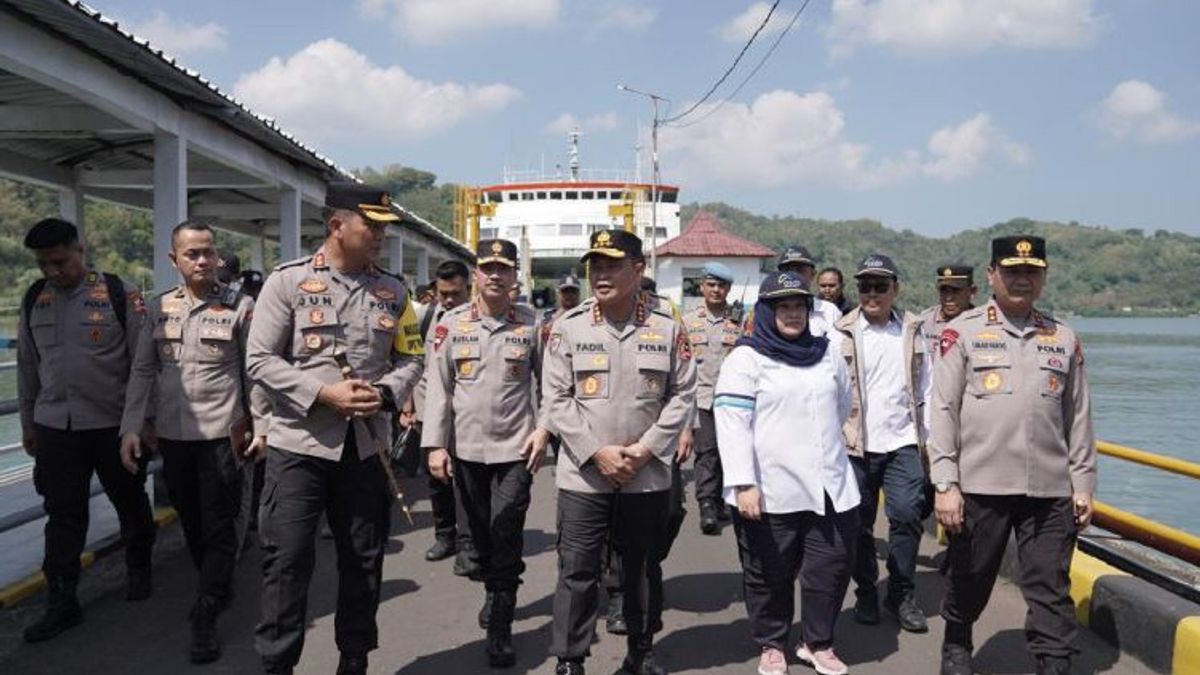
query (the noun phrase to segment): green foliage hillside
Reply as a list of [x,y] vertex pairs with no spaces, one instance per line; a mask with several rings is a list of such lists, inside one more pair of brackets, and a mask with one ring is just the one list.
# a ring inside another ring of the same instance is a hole
[[[1196,281],[1196,270],[1200,269],[1200,238],[1161,230],[1148,235],[1139,230],[1114,230],[1071,223],[1055,223],[1016,219],[984,229],[965,231],[946,238],[925,237],[907,230],[894,231],[873,220],[829,221],[795,217],[764,217],[722,203],[684,206],[681,213],[685,223],[701,207],[719,216],[730,232],[779,250],[788,243],[804,243],[826,264],[852,271],[858,260],[872,252],[886,253],[896,260],[904,276],[903,303],[916,310],[934,303],[933,270],[939,262],[960,261],[976,264],[982,294],[986,293],[982,270],[987,261],[989,241],[993,236],[1023,232],[1047,237],[1052,267],[1044,304],[1049,309],[1085,314],[1194,314],[1200,312],[1200,285]],[[148,288],[152,277],[152,230],[150,214],[91,201],[86,204],[86,239],[92,259],[102,268]],[[14,309],[24,288],[39,276],[31,255],[21,246],[26,229],[39,219],[58,214],[56,194],[46,189],[0,179],[0,308]],[[438,184],[435,174],[399,165],[390,165],[381,169],[364,168],[356,172],[369,182],[388,187],[398,203],[446,231],[452,223],[453,184]],[[250,239],[221,231],[218,243],[249,259]],[[268,266],[274,263],[274,251],[266,251]]]
[[982,229],[964,231],[946,238],[925,237],[907,230],[894,231],[873,220],[829,221],[795,217],[763,217],[721,203],[685,206],[681,211],[685,224],[700,208],[719,216],[729,232],[778,250],[793,242],[807,246],[824,266],[837,266],[851,276],[859,260],[874,251],[894,258],[902,273],[902,302],[910,309],[924,308],[937,301],[932,275],[940,262],[959,261],[975,265],[981,299],[987,295],[984,271],[990,255],[990,241],[993,237],[1021,233],[1040,235],[1047,239],[1050,273],[1042,305],[1054,311],[1093,315],[1167,315],[1200,313],[1200,288],[1195,272],[1200,266],[1200,238],[1161,230],[1147,236],[1142,230],[1114,230],[1071,223],[1041,222],[1020,217]]

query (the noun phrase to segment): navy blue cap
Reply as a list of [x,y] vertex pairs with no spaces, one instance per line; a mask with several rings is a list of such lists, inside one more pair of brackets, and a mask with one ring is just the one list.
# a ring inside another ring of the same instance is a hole
[[801,245],[791,245],[784,249],[778,258],[777,263],[777,268],[790,264],[807,264],[815,267],[815,262],[809,250],[805,247]]
[[882,254],[873,253],[867,256],[860,262],[858,270],[855,274],[855,278],[866,276],[886,276],[894,279],[898,278],[898,270],[895,264],[890,257]]
[[790,271],[772,273],[766,276],[760,284],[758,298],[764,300],[773,300],[792,296],[808,297],[812,295],[804,278],[800,274]]

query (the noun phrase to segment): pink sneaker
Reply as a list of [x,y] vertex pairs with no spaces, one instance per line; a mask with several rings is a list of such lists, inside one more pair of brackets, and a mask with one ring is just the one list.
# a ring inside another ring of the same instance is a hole
[[782,650],[771,647],[763,647],[757,671],[759,675],[788,675],[788,670],[786,658]]
[[814,651],[810,651],[805,644],[801,643],[796,648],[797,658],[806,665],[812,666],[819,675],[848,675],[848,667],[840,660],[831,647]]

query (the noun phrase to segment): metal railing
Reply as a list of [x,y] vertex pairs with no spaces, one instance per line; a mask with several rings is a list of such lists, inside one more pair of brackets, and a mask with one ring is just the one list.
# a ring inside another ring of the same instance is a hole
[[[1097,526],[1160,552],[1200,566],[1200,537],[1190,533],[1114,507],[1099,501],[1095,501],[1093,522]],[[1200,480],[1200,464],[1165,456],[1107,442],[1099,441],[1096,449],[1100,454]]]

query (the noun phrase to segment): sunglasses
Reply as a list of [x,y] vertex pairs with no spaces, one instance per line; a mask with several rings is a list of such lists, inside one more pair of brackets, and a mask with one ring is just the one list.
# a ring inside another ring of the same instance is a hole
[[882,294],[887,293],[891,288],[892,281],[888,280],[880,281],[862,281],[858,282],[857,286],[859,293],[870,294],[868,293]]

